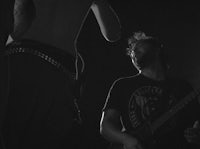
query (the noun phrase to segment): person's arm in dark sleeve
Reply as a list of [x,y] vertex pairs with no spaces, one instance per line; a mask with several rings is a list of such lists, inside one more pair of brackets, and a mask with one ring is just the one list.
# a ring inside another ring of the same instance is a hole
[[91,8],[95,16],[100,27],[101,32],[105,39],[110,42],[114,42],[120,39],[121,33],[121,25],[118,17],[114,10],[106,0],[95,0],[92,5]]

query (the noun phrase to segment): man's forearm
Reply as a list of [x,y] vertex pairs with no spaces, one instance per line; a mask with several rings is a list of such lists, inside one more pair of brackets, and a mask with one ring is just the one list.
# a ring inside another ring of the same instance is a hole
[[128,135],[128,134],[121,131],[120,127],[117,127],[112,124],[112,122],[106,121],[104,121],[101,125],[101,129],[100,131],[103,137],[107,140],[113,143],[122,144],[124,144],[125,140],[130,137],[132,137]]
[[121,29],[121,27],[119,19],[117,15],[113,9],[111,7],[106,1],[107,0],[95,0],[92,5],[91,8],[95,16],[100,27],[100,29],[103,35],[108,41],[112,42],[116,41],[120,39]]

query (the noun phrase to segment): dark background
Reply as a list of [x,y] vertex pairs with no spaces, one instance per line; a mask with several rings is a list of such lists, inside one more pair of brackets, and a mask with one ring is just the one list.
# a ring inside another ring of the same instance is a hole
[[120,77],[133,75],[137,73],[136,69],[133,66],[130,59],[126,54],[127,42],[127,38],[135,31],[143,31],[148,35],[157,36],[163,43],[169,59],[169,63],[171,67],[170,73],[174,75],[185,79],[192,84],[193,87],[198,88],[200,85],[200,31],[200,5],[187,1],[187,3],[175,1],[149,1],[137,0],[139,1],[127,0],[120,1],[110,0],[109,2],[116,12],[121,22],[122,28],[122,37],[118,42],[112,43],[107,42],[100,33],[100,29],[92,12],[90,12],[84,24],[78,39],[78,48],[85,61],[86,82],[84,85],[84,92],[80,102],[81,109],[85,130],[85,142],[88,146],[88,148],[104,148],[109,144],[99,135],[99,124],[101,116],[101,112],[109,89],[114,80]]

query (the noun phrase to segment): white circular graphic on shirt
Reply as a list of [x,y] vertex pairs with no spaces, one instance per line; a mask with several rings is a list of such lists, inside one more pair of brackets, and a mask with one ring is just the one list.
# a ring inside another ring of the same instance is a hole
[[163,93],[163,89],[160,88],[156,86],[144,86],[142,87],[137,89],[133,92],[129,101],[128,109],[130,122],[133,128],[137,128],[141,123],[148,119],[150,115],[152,115],[157,111],[155,111],[158,107],[156,106],[159,106],[158,102],[161,97]]

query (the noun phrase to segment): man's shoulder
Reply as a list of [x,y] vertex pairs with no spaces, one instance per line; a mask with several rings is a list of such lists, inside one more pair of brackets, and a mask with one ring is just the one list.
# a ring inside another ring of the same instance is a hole
[[192,84],[187,80],[183,78],[173,77],[171,77],[170,80],[171,83],[172,81],[172,84],[180,88],[182,88],[193,89]]
[[139,77],[139,74],[137,74],[135,75],[123,77],[120,77],[114,81],[112,86],[120,85],[124,86],[122,85],[128,85],[126,84],[130,83],[135,80]]
[[185,97],[190,93],[194,91],[194,89],[191,83],[187,80],[183,78],[180,78],[174,77],[170,79],[169,83],[169,87],[171,87],[171,89],[177,97],[181,99]]

